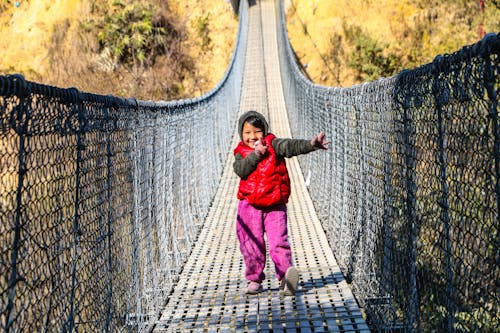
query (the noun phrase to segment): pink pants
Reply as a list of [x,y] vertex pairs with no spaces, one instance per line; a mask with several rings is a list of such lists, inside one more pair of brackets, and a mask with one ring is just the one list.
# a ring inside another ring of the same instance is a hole
[[264,236],[266,232],[269,248],[270,256],[274,263],[277,280],[281,280],[284,276],[286,271],[292,264],[292,256],[287,234],[287,210],[286,205],[282,204],[264,208],[257,208],[251,205],[245,200],[240,200],[238,207],[237,222],[236,224],[237,234],[240,244],[240,250],[243,256],[246,268],[245,275],[247,280],[261,283],[265,278],[264,269],[266,262],[266,246]]

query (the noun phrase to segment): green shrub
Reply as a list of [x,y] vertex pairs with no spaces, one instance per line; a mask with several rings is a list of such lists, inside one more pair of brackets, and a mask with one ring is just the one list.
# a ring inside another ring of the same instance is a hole
[[141,65],[145,63],[153,63],[156,56],[165,52],[165,47],[164,45],[167,29],[158,22],[153,21],[153,13],[156,9],[150,4],[143,4],[133,3],[127,5],[119,1],[115,1],[110,14],[105,15],[103,19],[97,24],[97,38],[99,43],[100,51],[109,50],[114,59],[120,63],[128,64]]
[[329,54],[326,56],[332,61],[333,65],[333,71],[334,79],[337,84],[340,84],[340,77],[342,65],[342,58],[344,57],[343,40],[342,36],[338,33],[334,33],[330,38],[330,44],[331,46]]
[[209,18],[209,14],[207,13],[206,15],[196,18],[194,22],[195,28],[197,32],[198,37],[201,39],[201,48],[205,51],[210,50],[212,41],[209,35],[210,33],[210,28],[209,26],[210,22]]
[[354,50],[349,53],[348,56],[347,66],[355,70],[358,76],[357,79],[368,81],[372,81],[381,77],[391,76],[399,70],[400,66],[400,59],[395,55],[390,53],[385,56],[384,51],[387,47],[386,45],[382,45],[370,36],[362,31],[360,27],[356,26],[351,27],[344,27],[346,38],[351,45],[353,45]]

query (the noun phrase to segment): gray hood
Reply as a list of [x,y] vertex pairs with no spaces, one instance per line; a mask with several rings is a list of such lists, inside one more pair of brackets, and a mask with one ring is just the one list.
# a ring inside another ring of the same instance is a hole
[[260,113],[252,110],[253,111],[248,111],[241,115],[238,122],[238,132],[241,140],[243,140],[242,136],[242,132],[245,121],[251,116],[254,116],[261,119],[264,125],[264,137],[268,134],[268,130],[269,126],[264,116]]

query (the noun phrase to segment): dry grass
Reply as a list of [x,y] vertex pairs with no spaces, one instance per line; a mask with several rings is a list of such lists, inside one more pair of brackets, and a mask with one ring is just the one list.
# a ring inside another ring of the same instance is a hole
[[[214,87],[223,76],[229,63],[233,50],[235,44],[238,25],[237,17],[233,14],[231,6],[229,2],[222,0],[209,1],[191,0],[175,0],[173,6],[180,17],[185,19],[188,38],[187,43],[189,56],[194,60],[195,71],[196,75],[190,78],[186,78],[193,87],[200,87],[198,94],[210,87]],[[203,41],[200,35],[200,30],[199,23],[207,16],[208,25],[207,28],[211,44],[207,47],[203,47]]]
[[[353,51],[353,46],[346,42],[345,28],[357,26],[383,46],[385,54],[394,54],[402,59],[402,69],[415,67],[431,62],[437,54],[451,53],[466,45],[470,45],[481,39],[479,31],[481,24],[485,31],[497,33],[500,25],[500,10],[487,0],[485,12],[480,13],[478,1],[379,0],[287,0],[288,9],[287,14],[289,35],[293,46],[303,64],[307,64],[307,71],[314,82],[331,86],[349,86],[360,82],[346,65],[349,53]],[[337,36],[337,42],[332,42],[333,36]]]
[[[0,47],[3,51],[0,60],[0,69],[3,71],[10,71],[23,72],[29,77],[37,78],[46,75],[49,71],[47,58],[50,47],[52,35],[55,31],[54,29],[58,27],[66,21],[72,22],[76,22],[81,11],[81,5],[79,0],[55,0],[47,1],[33,0],[31,1],[21,1],[21,5],[17,8],[13,5],[9,6],[0,16],[0,33],[2,37],[0,40]],[[74,29],[76,25],[73,23],[66,30],[68,37],[70,36],[69,29]]]
[[[99,6],[91,0],[22,0],[20,8],[3,3],[0,15],[0,47],[3,51],[0,60],[0,74],[21,73],[29,80],[65,87],[72,86],[84,91],[153,100],[195,97],[212,89],[222,77],[232,54],[237,31],[237,20],[228,1],[174,0],[168,2],[170,17],[176,18],[181,37],[175,46],[177,53],[163,56],[150,68],[114,68],[105,55],[96,53],[96,42],[93,34],[83,34],[79,28],[79,20],[91,17],[92,7]],[[355,72],[346,65],[354,46],[346,41],[346,28],[359,27],[384,47],[384,53],[399,56],[402,60],[402,68],[412,68],[432,61],[437,54],[453,52],[480,39],[479,31],[480,25],[486,32],[497,32],[500,22],[500,10],[488,1],[485,12],[480,13],[477,1],[425,0],[287,0],[289,33],[292,44],[314,82],[331,86],[349,86],[360,82]],[[148,0],[152,3],[167,5],[160,0]]]
[[[163,8],[169,7],[172,11],[165,14],[175,21],[179,35],[175,45],[168,45],[175,51],[158,58],[157,62],[150,68],[127,68],[123,66],[113,66],[105,55],[96,53],[95,34],[82,32],[78,25],[85,20],[92,19],[95,14],[95,7],[102,5],[89,0],[33,0],[21,2],[21,7],[2,4],[3,10],[0,14],[0,49],[4,50],[0,62],[0,74],[22,73],[29,80],[64,87],[75,87],[83,91],[152,100],[194,97],[210,90],[222,78],[231,57],[236,36],[238,22],[230,4],[223,0],[206,2],[199,0],[174,0],[167,2],[152,0],[146,2],[158,4]],[[211,41],[209,47],[202,49],[199,42],[199,32],[196,28],[196,23],[200,18],[208,15],[207,33]]]

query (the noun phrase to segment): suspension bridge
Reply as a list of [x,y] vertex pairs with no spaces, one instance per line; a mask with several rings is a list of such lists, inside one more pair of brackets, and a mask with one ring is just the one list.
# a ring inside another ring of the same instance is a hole
[[[0,292],[0,330],[7,332],[92,332],[96,331],[159,332],[446,332],[496,331],[500,330],[499,282],[500,133],[498,110],[500,35],[489,34],[481,41],[449,55],[438,56],[432,63],[369,83],[342,89],[311,84],[301,73],[288,40],[282,0],[231,1],[240,14],[237,44],[224,78],[212,91],[195,99],[176,101],[143,101],[91,94],[27,81],[20,75],[0,76]],[[295,264],[301,274],[296,297],[281,296],[268,259],[263,293],[246,296],[243,262],[237,244],[235,226],[238,178],[232,170],[232,150],[237,142],[236,124],[239,114],[252,108],[267,116],[273,133],[280,137],[310,138],[324,129],[332,145],[328,151],[287,159],[292,182],[292,195],[288,205],[289,233]]]

